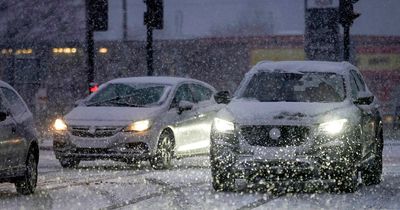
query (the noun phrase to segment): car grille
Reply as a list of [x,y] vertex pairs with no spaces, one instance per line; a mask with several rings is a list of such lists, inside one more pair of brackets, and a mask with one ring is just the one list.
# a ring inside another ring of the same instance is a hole
[[[241,127],[241,135],[249,144],[253,146],[274,147],[299,146],[306,141],[310,129],[308,127],[298,126],[267,126],[264,125],[260,126],[245,126]],[[273,129],[279,129],[280,133],[280,137],[275,139],[270,137],[270,131]]]
[[90,127],[83,127],[73,126],[71,129],[71,134],[74,136],[90,138],[94,138],[109,137],[115,135],[120,129],[116,127],[96,127],[92,130],[91,131]]
[[108,149],[100,148],[77,148],[75,152],[81,154],[107,154],[111,153]]

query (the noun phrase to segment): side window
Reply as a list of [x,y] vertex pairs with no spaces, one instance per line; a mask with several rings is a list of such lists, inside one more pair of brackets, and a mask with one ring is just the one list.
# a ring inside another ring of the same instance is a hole
[[352,74],[348,75],[350,76],[350,83],[351,93],[353,98],[356,98],[359,91],[359,87],[358,87],[355,79],[353,75]]
[[175,96],[173,100],[173,106],[176,106],[181,101],[183,101],[194,102],[194,101],[190,88],[188,84],[182,84],[177,90],[175,94]]
[[364,92],[366,90],[366,86],[364,81],[362,77],[359,73],[356,73],[356,78],[358,78],[360,82],[361,86]]
[[25,112],[26,110],[26,108],[20,97],[13,91],[7,88],[1,88],[4,95],[7,101],[9,102],[10,108],[11,113],[15,116],[19,115]]
[[194,84],[193,86],[192,84],[193,95],[196,102],[198,102],[210,100],[213,94],[213,92],[212,90],[208,88],[198,84]]
[[362,78],[356,71],[352,70],[350,71],[353,76],[355,79],[356,83],[359,88],[360,91],[366,91],[366,89],[365,84]]

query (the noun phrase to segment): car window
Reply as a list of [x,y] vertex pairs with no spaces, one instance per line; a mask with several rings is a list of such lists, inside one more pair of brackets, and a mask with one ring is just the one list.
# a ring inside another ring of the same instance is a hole
[[14,91],[7,88],[1,88],[4,95],[7,101],[9,102],[10,108],[11,113],[15,116],[19,115],[25,112],[26,110],[26,108],[22,100]]
[[210,100],[213,94],[213,91],[210,89],[202,85],[197,84],[193,84],[192,87],[193,95],[196,102],[207,101],[205,100]]
[[351,73],[355,79],[355,81],[357,85],[358,86],[360,91],[366,91],[366,89],[365,84],[362,78],[356,71],[352,70],[351,69]]
[[174,105],[179,104],[180,101],[186,101],[195,103],[193,98],[192,93],[188,84],[183,84],[177,89],[173,102]]
[[345,88],[344,81],[342,76],[334,73],[308,72],[285,73],[273,72],[275,73],[267,72],[261,72],[256,74],[252,77],[247,85],[242,87],[245,90],[237,95],[240,98],[253,100],[257,100],[261,102],[276,102],[280,101],[293,102],[339,102],[345,100]]
[[117,83],[113,84],[109,84],[100,90],[88,100],[87,105],[90,106],[138,106],[136,107],[151,106],[162,104],[165,100],[166,96],[169,92],[170,86],[159,84],[144,84]]
[[352,74],[350,74],[350,80],[351,94],[353,98],[356,98],[359,91],[360,90],[356,82],[356,80]]

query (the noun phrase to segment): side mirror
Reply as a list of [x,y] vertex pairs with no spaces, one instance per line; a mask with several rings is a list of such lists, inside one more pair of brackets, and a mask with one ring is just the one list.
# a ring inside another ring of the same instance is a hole
[[374,96],[372,94],[364,92],[360,92],[357,96],[358,97],[354,100],[354,104],[359,105],[370,105],[374,100]]
[[186,101],[180,101],[178,105],[178,114],[180,114],[185,111],[190,110],[193,108],[194,104],[190,102]]
[[75,107],[80,106],[84,106],[85,104],[85,100],[84,99],[80,99],[76,101],[75,101],[74,105]]
[[219,91],[221,92],[217,92],[214,96],[215,101],[219,104],[227,104],[229,103],[231,99],[229,91]]
[[4,119],[5,121],[8,115],[6,112],[2,112],[1,110],[0,115],[0,122],[4,121]]

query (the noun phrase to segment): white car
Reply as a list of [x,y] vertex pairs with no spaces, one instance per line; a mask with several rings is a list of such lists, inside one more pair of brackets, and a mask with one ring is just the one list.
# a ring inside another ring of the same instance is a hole
[[262,62],[252,68],[246,75],[230,103],[224,108],[218,112],[212,127],[210,155],[214,190],[230,190],[234,188],[236,182],[265,183],[274,190],[274,186],[284,185],[296,188],[301,184],[313,184],[323,182],[332,186],[334,190],[351,192],[357,189],[359,174],[366,185],[380,184],[382,171],[383,129],[377,101],[366,85],[357,67],[345,62],[288,61],[284,62]]
[[81,160],[109,159],[135,163],[142,160],[149,160],[153,168],[162,169],[170,167],[172,156],[178,156],[208,153],[210,144],[210,132],[212,120],[215,114],[223,105],[217,104],[214,99],[215,88],[210,85],[200,81],[192,79],[171,77],[133,77],[112,80],[100,86],[98,91],[92,94],[82,101],[70,112],[62,118],[56,120],[54,124],[53,147],[57,158],[63,167],[76,167]]

